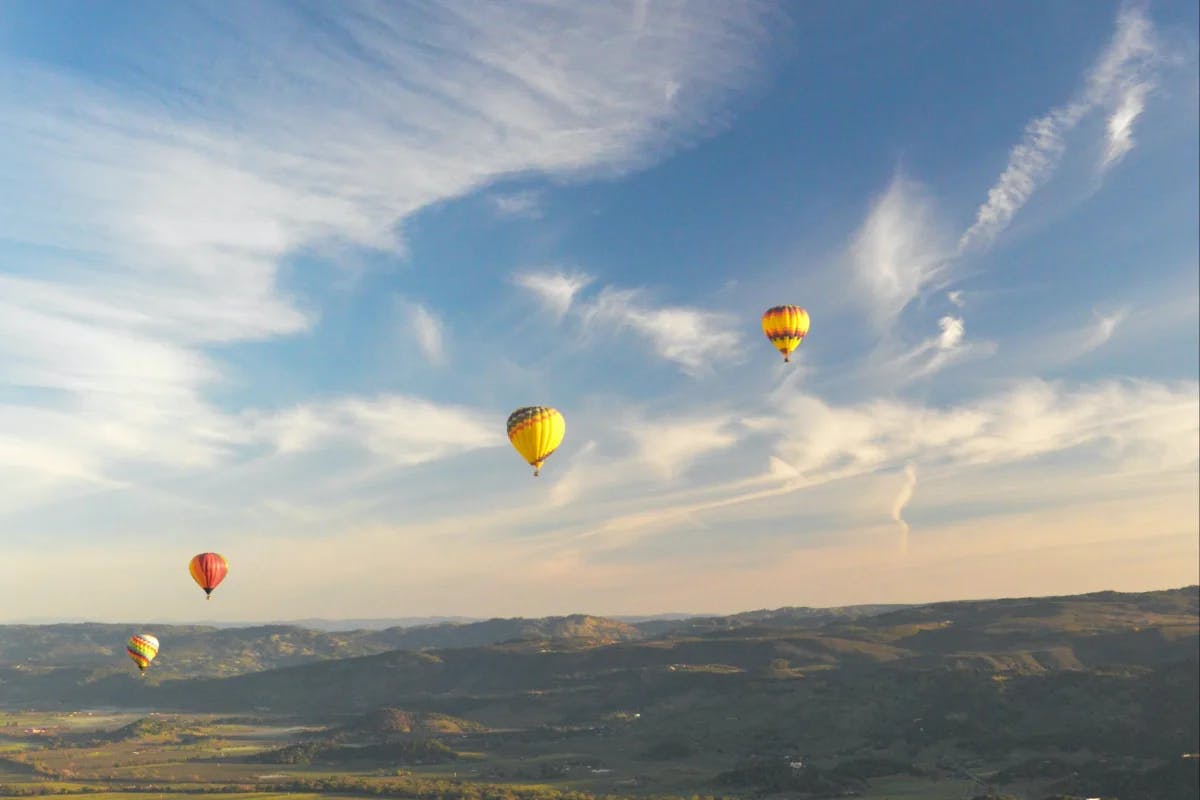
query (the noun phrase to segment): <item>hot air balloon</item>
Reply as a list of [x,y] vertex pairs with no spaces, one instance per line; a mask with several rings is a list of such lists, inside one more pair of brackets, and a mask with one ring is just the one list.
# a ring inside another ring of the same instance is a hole
[[534,469],[534,476],[538,476],[544,460],[556,450],[561,443],[565,432],[565,420],[558,410],[548,407],[535,406],[521,408],[513,412],[507,420],[507,432],[511,442],[517,451]]
[[810,320],[806,311],[802,307],[791,305],[771,307],[764,314],[762,318],[763,331],[777,349],[783,354],[785,362],[790,362],[790,355],[804,339],[809,329]]
[[221,582],[226,576],[228,569],[227,559],[217,553],[208,552],[199,554],[193,557],[189,565],[190,574],[196,582],[206,592],[206,599],[211,599],[211,593]]
[[137,665],[142,676],[152,660],[156,657],[159,647],[159,642],[155,636],[148,634],[134,634],[129,640],[127,646],[127,652],[130,657]]

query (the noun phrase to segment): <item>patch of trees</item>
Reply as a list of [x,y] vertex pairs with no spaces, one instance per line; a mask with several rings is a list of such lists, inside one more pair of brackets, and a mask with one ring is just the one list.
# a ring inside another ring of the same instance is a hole
[[866,779],[899,774],[918,775],[923,773],[911,763],[889,758],[879,757],[861,757],[839,762],[837,766],[829,770],[830,774],[846,780]]
[[1198,759],[1175,758],[1147,769],[1097,762],[1077,766],[1073,774],[1060,782],[1056,790],[1085,797],[1117,797],[1121,800],[1194,800],[1200,796],[1200,764]]
[[7,772],[19,774],[35,774],[39,771],[35,767],[28,763],[9,758],[0,757],[0,768]]
[[0,797],[8,798],[15,797],[28,797],[88,793],[93,793],[109,790],[104,787],[69,787],[39,784],[35,783],[9,784],[0,783]]
[[713,781],[719,785],[735,787],[752,787],[758,791],[766,793],[785,792],[804,792],[819,795],[840,795],[850,792],[861,792],[867,787],[862,780],[811,766],[795,767],[786,758],[751,760],[716,776]]
[[459,759],[459,754],[447,745],[437,740],[413,739],[359,746],[333,744],[318,741],[299,743],[248,758],[256,763],[299,765],[334,765],[364,761],[414,765],[443,763]]
[[[412,778],[384,781],[356,778],[331,777],[306,779],[301,778],[280,782],[258,784],[258,791],[340,793],[402,798],[413,800],[625,800],[616,796],[606,795],[602,796],[576,791],[562,791],[545,786],[507,785],[465,783],[449,780]],[[694,795],[689,800],[717,800],[717,798]],[[681,798],[660,797],[656,800],[681,800]]]
[[682,738],[664,738],[652,744],[638,757],[643,760],[656,761],[663,761],[687,758],[693,755],[695,751],[691,742]]

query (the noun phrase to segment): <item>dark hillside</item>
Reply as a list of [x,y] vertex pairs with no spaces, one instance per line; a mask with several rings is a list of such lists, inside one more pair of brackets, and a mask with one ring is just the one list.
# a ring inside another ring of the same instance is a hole
[[763,609],[725,616],[646,620],[634,623],[635,627],[650,636],[698,634],[749,627],[795,629],[816,629],[830,624],[855,620],[909,607],[901,605],[862,605],[856,606],[823,608],[789,607],[771,610]]
[[[75,756],[83,747],[225,748],[191,720],[212,715],[258,716],[302,732],[253,751],[216,752],[255,775],[282,771],[459,770],[496,780],[613,780],[635,780],[640,791],[653,794],[668,779],[702,795],[828,797],[863,791],[876,778],[933,785],[945,777],[975,782],[982,794],[998,786],[1018,786],[1017,796],[1107,796],[1130,800],[1192,797],[1196,759],[1180,758],[1200,751],[1200,661],[1196,587],[1164,592],[976,601],[873,610],[813,624],[811,614],[763,613],[650,638],[622,623],[587,617],[488,621],[470,633],[487,639],[517,633],[510,641],[470,647],[409,649],[337,658],[324,634],[276,626],[227,632],[213,650],[241,663],[302,655],[308,662],[223,677],[182,677],[153,667],[142,680],[127,666],[121,671],[20,663],[0,670],[0,700],[11,707],[151,709],[176,713],[89,735],[62,733],[60,745]],[[400,631],[354,632],[352,646],[390,636],[398,642]],[[195,629],[184,635],[215,636],[210,629]],[[306,792],[313,785],[300,780],[289,787]]]
[[[395,704],[396,698],[487,697],[513,694],[616,691],[633,702],[647,691],[675,693],[695,684],[747,685],[766,680],[812,678],[827,672],[962,670],[1011,676],[1126,667],[1149,669],[1198,658],[1197,587],[1162,592],[941,603],[880,611],[880,607],[812,629],[803,613],[799,625],[784,624],[793,614],[754,612],[719,629],[647,639],[627,623],[583,616],[526,620],[495,620],[467,625],[330,634],[283,626],[234,629],[158,627],[164,648],[144,680],[137,679],[121,648],[130,626],[11,626],[0,628],[2,702],[12,705],[109,704],[234,710],[257,707],[296,712],[362,709]],[[410,644],[453,635],[486,640],[508,637],[511,643],[432,650],[394,648],[399,641]],[[102,655],[103,668],[83,665]],[[62,652],[66,666],[51,660]]]
[[591,646],[642,638],[644,634],[624,622],[595,617],[576,615],[538,619],[498,619],[466,624],[445,623],[431,626],[352,631],[326,632],[285,625],[226,628],[145,624],[115,625],[96,623],[0,626],[0,669],[78,668],[95,671],[96,675],[128,672],[124,644],[133,631],[147,631],[159,637],[162,647],[152,669],[158,677],[224,677],[320,661],[403,650],[420,650],[441,647],[473,647],[520,640],[573,640],[578,644]]

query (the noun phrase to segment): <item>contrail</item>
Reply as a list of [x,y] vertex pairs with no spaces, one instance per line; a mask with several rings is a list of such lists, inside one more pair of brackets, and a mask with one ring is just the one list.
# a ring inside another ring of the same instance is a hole
[[911,463],[905,466],[904,472],[906,480],[896,497],[893,503],[891,515],[893,520],[899,524],[901,533],[901,549],[903,553],[907,554],[909,546],[909,526],[902,516],[903,510],[911,500],[917,483],[917,475],[915,465]]

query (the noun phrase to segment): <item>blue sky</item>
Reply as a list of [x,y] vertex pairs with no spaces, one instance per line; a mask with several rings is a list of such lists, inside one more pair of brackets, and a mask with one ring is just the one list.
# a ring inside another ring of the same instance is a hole
[[[962,5],[851,3],[108,3],[7,3],[0,15],[0,526],[11,577],[0,586],[0,621],[40,617],[162,620],[695,611],[1164,587],[1198,580],[1198,309],[1197,8],[1185,2]],[[567,418],[567,438],[536,481],[503,437],[507,413],[525,404],[555,405]],[[763,309],[784,302],[806,306],[814,323],[793,364],[784,365],[758,329]],[[185,571],[191,554],[211,548],[230,558],[230,577],[207,605]]]

